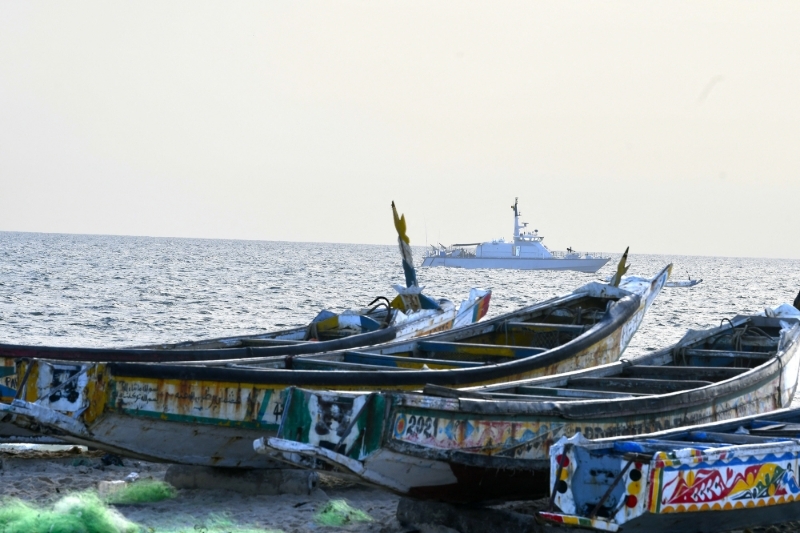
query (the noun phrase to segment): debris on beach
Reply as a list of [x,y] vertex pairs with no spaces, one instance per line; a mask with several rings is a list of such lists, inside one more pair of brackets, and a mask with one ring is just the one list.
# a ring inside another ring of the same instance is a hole
[[0,530],[4,533],[60,533],[75,532],[98,533],[139,533],[140,527],[127,519],[118,512],[104,504],[93,491],[68,495],[62,498],[49,508],[40,507],[15,499],[5,499],[0,501]]
[[368,514],[349,505],[346,500],[342,499],[328,501],[314,517],[318,524],[326,526],[334,526],[338,527],[360,522],[369,522],[373,520]]
[[112,489],[106,491],[108,495],[105,501],[110,504],[130,504],[153,503],[176,497],[176,490],[169,484],[165,482],[149,479],[130,483],[123,480],[118,482],[105,482],[115,484]]

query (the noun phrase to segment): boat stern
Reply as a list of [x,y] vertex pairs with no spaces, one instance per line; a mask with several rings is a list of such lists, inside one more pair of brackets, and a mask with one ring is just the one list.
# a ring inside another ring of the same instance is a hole
[[648,512],[651,463],[651,457],[634,444],[625,442],[608,445],[598,445],[578,433],[570,438],[562,437],[550,450],[550,467],[551,505],[549,511],[537,513],[540,520],[602,531],[616,531],[624,524]]

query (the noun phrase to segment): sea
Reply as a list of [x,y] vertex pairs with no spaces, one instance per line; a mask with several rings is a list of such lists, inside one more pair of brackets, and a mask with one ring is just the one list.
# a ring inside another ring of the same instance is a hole
[[[131,346],[247,334],[305,325],[324,309],[336,311],[363,307],[379,296],[394,297],[393,285],[404,283],[398,246],[347,244],[0,232],[0,343],[61,346]],[[703,279],[693,288],[665,288],[655,301],[624,356],[635,357],[676,342],[688,329],[701,329],[719,325],[722,319],[760,311],[794,299],[800,289],[800,260],[631,254],[629,274],[650,277],[667,263],[673,263],[673,279]],[[428,296],[461,301],[473,286],[493,290],[489,318],[568,292],[588,282],[604,279],[614,273],[620,254],[609,254],[613,259],[597,273],[435,268],[418,268],[418,279]],[[414,247],[416,263],[421,264],[424,248]]]

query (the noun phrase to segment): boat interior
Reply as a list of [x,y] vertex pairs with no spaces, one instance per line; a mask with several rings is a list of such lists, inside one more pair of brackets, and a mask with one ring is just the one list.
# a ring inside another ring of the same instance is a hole
[[[613,299],[580,295],[561,299],[553,305],[485,322],[460,331],[449,332],[435,337],[390,345],[329,353],[322,353],[293,358],[290,365],[294,369],[339,371],[358,370],[374,371],[467,368],[478,367],[533,356],[570,342],[602,320]],[[232,366],[239,368],[284,368],[284,360],[257,361],[250,359]]]
[[285,346],[313,341],[320,341],[333,340],[371,331],[384,327],[388,314],[386,305],[379,304],[371,308],[364,309],[350,315],[361,319],[359,324],[354,324],[352,320],[345,323],[330,319],[341,316],[324,310],[316,319],[306,326],[259,334],[163,344],[141,346],[133,348],[168,350],[196,350],[230,348]]
[[699,388],[735,377],[763,364],[777,354],[783,319],[760,317],[750,317],[734,322],[692,342],[684,343],[632,360],[623,360],[611,367],[600,368],[560,378],[528,380],[511,384],[492,385],[468,391],[459,391],[431,385],[423,389],[426,394],[450,397],[470,397],[492,399],[509,399],[523,401],[558,401],[562,402],[651,396]]

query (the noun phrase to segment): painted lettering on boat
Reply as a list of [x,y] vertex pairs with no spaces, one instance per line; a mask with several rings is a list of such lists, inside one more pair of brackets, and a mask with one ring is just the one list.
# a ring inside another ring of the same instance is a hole
[[251,423],[272,425],[279,423],[283,408],[283,389],[275,390],[271,388],[264,389],[253,385],[216,383],[216,382],[190,382],[178,380],[162,381],[151,381],[119,378],[113,380],[115,392],[109,398],[109,408],[124,409],[130,416],[163,416],[174,418],[190,416],[193,421],[218,424],[221,418],[227,423]]
[[711,407],[705,407],[680,413],[661,413],[651,417],[645,415],[620,418],[601,419],[582,423],[555,419],[527,420],[510,419],[504,420],[463,416],[432,416],[401,410],[395,411],[392,420],[391,437],[398,441],[441,450],[458,450],[487,455],[497,455],[529,459],[546,459],[551,445],[563,436],[569,437],[580,431],[587,438],[600,438],[650,433],[672,428],[751,414],[777,408],[776,397],[768,392],[777,384],[777,378],[769,385],[765,386],[761,394],[751,393]]

